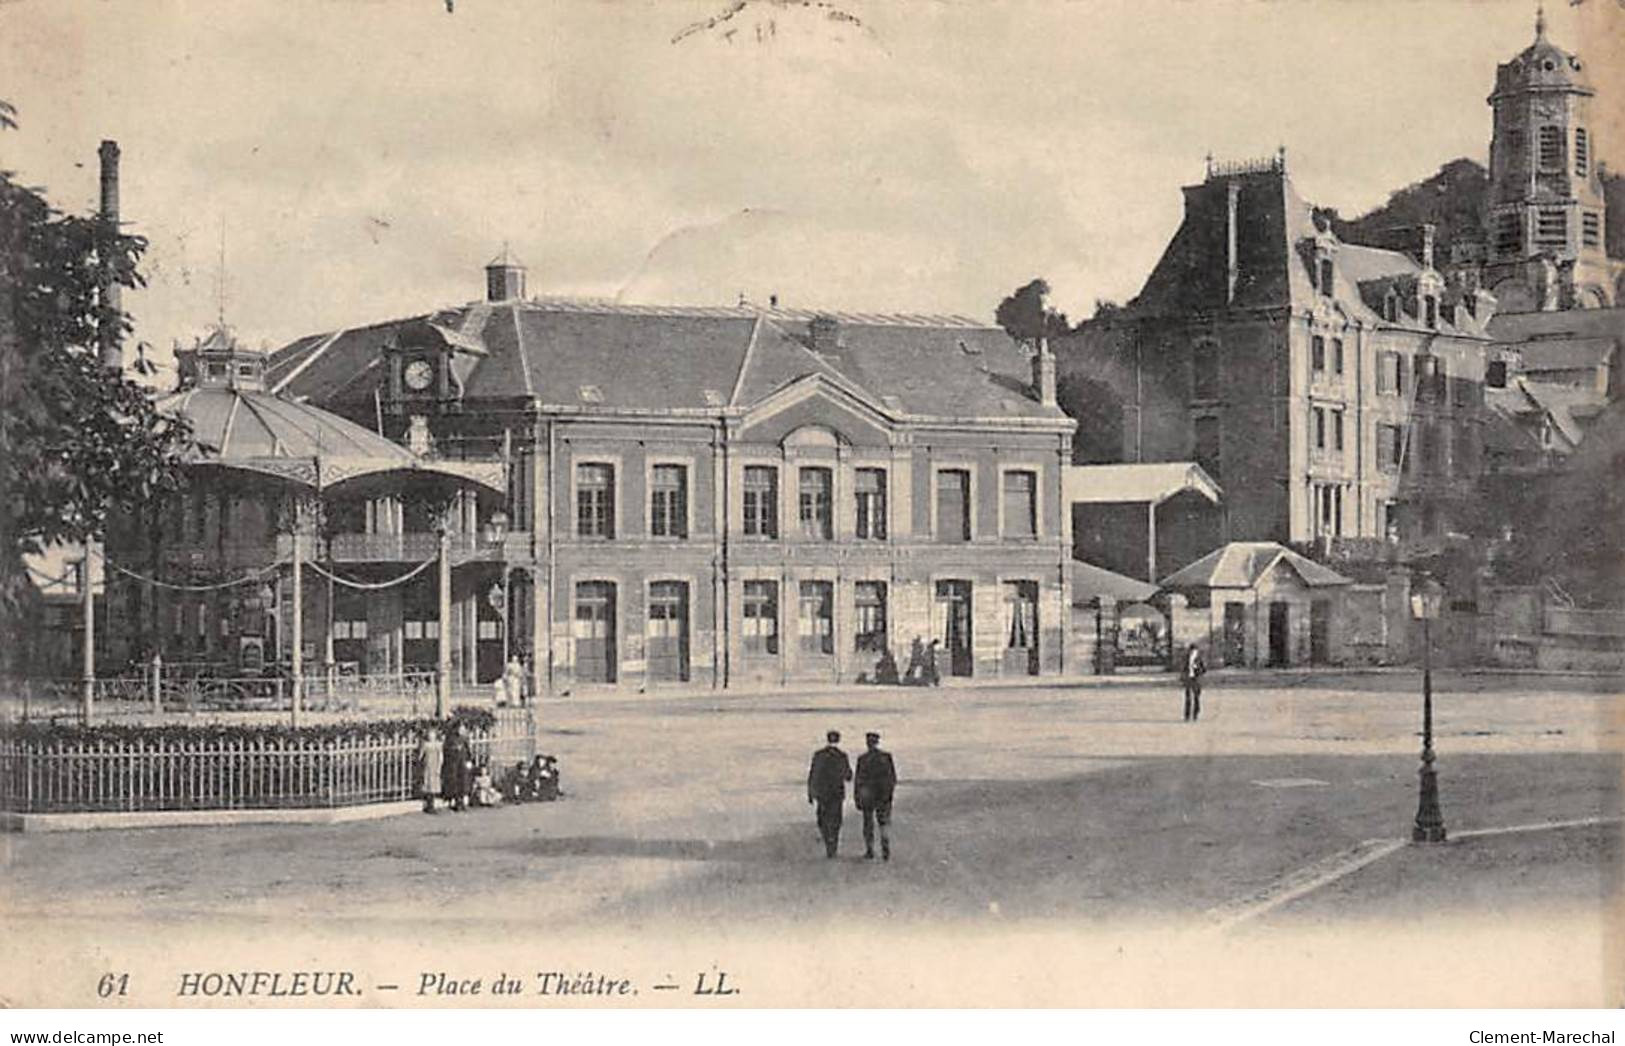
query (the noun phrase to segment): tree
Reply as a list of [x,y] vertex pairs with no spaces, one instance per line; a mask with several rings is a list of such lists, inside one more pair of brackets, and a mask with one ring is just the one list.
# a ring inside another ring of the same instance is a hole
[[1044,300],[1050,292],[1049,284],[1039,277],[1019,288],[998,305],[995,315],[996,321],[1012,338],[1022,342],[1035,343],[1039,337],[1054,337],[1070,332],[1070,326],[1064,313],[1047,307]]
[[[56,544],[101,536],[110,511],[129,512],[181,484],[180,462],[190,442],[185,423],[158,412],[152,390],[100,364],[97,334],[106,325],[115,325],[122,336],[132,329],[128,317],[106,303],[98,292],[104,278],[131,289],[143,284],[136,265],[147,244],[142,237],[125,235],[98,218],[67,215],[56,211],[39,191],[17,183],[10,171],[0,171],[0,636],[6,637],[3,670],[16,662],[20,617],[30,587],[21,558]],[[14,127],[14,109],[0,102],[0,125]]]

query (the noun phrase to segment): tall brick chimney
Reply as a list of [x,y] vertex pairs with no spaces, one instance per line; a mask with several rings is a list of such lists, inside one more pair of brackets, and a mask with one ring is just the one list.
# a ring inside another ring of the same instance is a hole
[[817,353],[832,354],[839,351],[839,322],[835,317],[825,314],[819,314],[809,321],[810,348]]
[[[110,235],[117,233],[119,225],[119,169],[120,149],[115,140],[103,140],[99,146],[100,169],[100,217]],[[123,363],[121,336],[118,321],[103,323],[98,331],[101,364],[107,369],[121,371]],[[103,307],[115,311],[121,309],[121,288],[113,277],[110,265],[103,262],[99,292]]]
[[1435,265],[1435,248],[1436,226],[1431,223],[1422,223],[1420,227],[1420,261],[1423,269],[1433,269]]
[[1034,395],[1043,406],[1057,406],[1057,385],[1056,358],[1050,348],[1047,337],[1040,336],[1036,341],[1036,350],[1032,358],[1033,384]]

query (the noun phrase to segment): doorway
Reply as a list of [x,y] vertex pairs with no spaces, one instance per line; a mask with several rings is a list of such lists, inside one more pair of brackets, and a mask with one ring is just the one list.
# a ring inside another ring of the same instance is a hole
[[1274,668],[1289,665],[1289,604],[1277,601],[1270,603],[1269,622],[1269,665]]
[[1038,584],[1033,581],[1005,582],[1006,645],[1002,667],[1003,675],[1039,675]]
[[1311,604],[1311,645],[1310,658],[1312,664],[1327,664],[1330,660],[1330,603],[1326,600],[1314,600]]
[[973,671],[972,596],[972,583],[964,580],[942,580],[937,582],[936,596],[943,623],[943,636],[948,656],[950,676],[970,677]]
[[663,581],[650,584],[647,639],[648,674],[651,681],[664,682],[685,682],[689,680],[689,585],[684,581]]
[[1247,662],[1247,608],[1244,603],[1225,603],[1224,612],[1222,663],[1227,666],[1245,666]]
[[574,629],[576,679],[584,683],[612,683],[616,681],[616,609],[615,586],[612,582],[594,581],[577,583]]

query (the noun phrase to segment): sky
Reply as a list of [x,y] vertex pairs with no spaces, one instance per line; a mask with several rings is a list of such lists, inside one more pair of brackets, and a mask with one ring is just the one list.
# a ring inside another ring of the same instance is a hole
[[[807,308],[955,313],[989,320],[1000,297],[1037,275],[1052,284],[1052,303],[1080,319],[1100,300],[1132,298],[1181,219],[1181,186],[1202,180],[1205,160],[1265,157],[1281,146],[1300,195],[1354,216],[1460,155],[1485,160],[1494,69],[1533,40],[1534,2],[1415,0],[1075,0],[618,2],[443,0],[11,0],[0,5],[0,96],[16,105],[21,128],[0,133],[0,164],[68,210],[89,211],[97,201],[97,142],[112,137],[122,145],[122,213],[128,229],[148,237],[147,289],[125,297],[141,338],[165,355],[172,339],[197,337],[221,312],[251,346],[463,303],[483,294],[483,265],[506,246],[529,266],[529,292],[649,303],[734,304],[741,298]],[[1548,4],[1549,37],[1586,60],[1599,87],[1598,155],[1625,169],[1625,0]]]

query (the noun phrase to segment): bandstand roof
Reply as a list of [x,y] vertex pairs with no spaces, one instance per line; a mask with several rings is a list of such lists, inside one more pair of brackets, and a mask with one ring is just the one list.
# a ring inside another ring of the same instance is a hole
[[190,388],[160,401],[159,408],[188,419],[197,444],[189,464],[215,466],[257,473],[322,490],[352,479],[389,473],[440,475],[501,490],[505,489],[501,463],[445,461],[421,458],[412,451],[326,410],[254,388],[222,386]]

